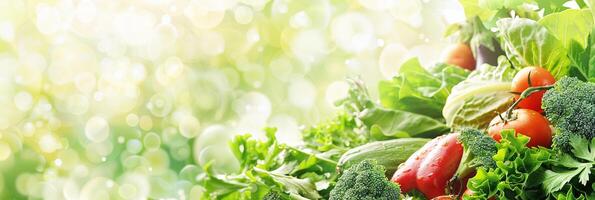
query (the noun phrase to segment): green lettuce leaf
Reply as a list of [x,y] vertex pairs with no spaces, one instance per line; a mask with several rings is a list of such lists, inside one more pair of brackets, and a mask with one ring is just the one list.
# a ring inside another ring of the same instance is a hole
[[490,121],[496,116],[498,112],[502,112],[511,105],[514,96],[510,92],[512,79],[517,71],[510,66],[504,57],[500,57],[499,62],[499,66],[495,67],[494,66],[484,65],[469,75],[469,77],[452,88],[451,94],[448,98],[444,107],[442,113],[448,125],[454,129],[459,129],[464,127],[479,128],[486,128]]
[[576,77],[584,81],[588,81],[595,82],[595,29],[594,27],[587,41],[586,47],[583,48],[577,41],[572,41],[569,48],[568,57],[571,61],[571,65],[569,73],[569,76]]
[[231,174],[218,174],[211,169],[211,161],[203,166],[204,173],[197,177],[197,182],[204,188],[203,199],[263,199],[265,195],[273,192],[296,199],[320,199],[326,197],[337,176],[336,171],[337,161],[323,157],[323,153],[310,149],[297,148],[278,143],[275,136],[277,128],[265,128],[266,140],[258,140],[248,134],[236,136],[229,144],[231,150],[240,163],[240,172]]
[[537,22],[544,27],[555,37],[562,42],[564,48],[568,49],[572,41],[576,41],[583,47],[585,47],[587,43],[589,34],[594,26],[593,18],[590,10],[586,9],[577,10],[573,9],[569,9],[564,11],[546,16]]
[[564,6],[564,3],[568,2],[568,0],[535,0],[537,3],[539,8],[542,8],[544,11],[544,16],[546,16],[552,13],[560,12],[565,10],[568,9],[568,8]]
[[349,110],[350,113],[355,116],[358,122],[362,124],[364,128],[368,130],[371,137],[375,140],[385,140],[391,138],[414,137],[426,137],[435,136],[448,131],[449,127],[441,121],[428,116],[406,111],[384,108],[371,100],[364,84],[359,80],[350,80],[351,86],[348,97],[338,102],[338,104]]
[[403,64],[399,69],[398,75],[390,80],[384,80],[379,82],[379,96],[381,104],[385,107],[390,109],[407,111],[428,116],[435,118],[440,118],[442,109],[452,87],[466,78],[469,72],[459,67],[445,64],[438,64],[428,70],[421,66],[417,58],[412,58]]
[[542,189],[540,184],[543,179],[544,169],[542,166],[551,159],[551,153],[548,149],[542,148],[529,148],[525,145],[529,142],[529,138],[523,135],[514,133],[514,130],[503,130],[501,133],[502,137],[501,142],[497,144],[498,152],[493,158],[498,168],[487,170],[480,168],[475,176],[469,180],[467,185],[470,190],[474,192],[472,196],[466,195],[463,199],[485,199],[489,197],[497,197],[497,199],[545,199],[546,194]]
[[555,37],[544,27],[535,21],[529,19],[515,18],[502,19],[497,22],[500,35],[502,39],[502,46],[513,63],[517,67],[540,66],[548,70],[555,78],[560,78],[568,73],[570,61],[567,56],[567,51],[564,47],[562,42]]
[[486,27],[491,28],[495,26],[497,21],[502,18],[510,17],[511,11],[514,11],[515,15],[525,18],[537,20],[544,16],[567,9],[568,8],[562,5],[568,0],[459,0],[459,1],[463,7],[465,14],[468,18],[479,17]]

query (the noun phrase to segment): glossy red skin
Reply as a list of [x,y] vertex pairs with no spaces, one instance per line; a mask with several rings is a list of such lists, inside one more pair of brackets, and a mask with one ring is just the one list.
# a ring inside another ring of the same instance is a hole
[[[552,74],[546,70],[540,67],[526,67],[519,71],[512,80],[512,84],[511,91],[517,93],[521,93],[529,87],[529,81],[528,77],[530,71],[531,86],[545,86],[554,84],[556,81]],[[519,108],[529,109],[534,110],[540,113],[544,113],[541,107],[542,98],[545,92],[546,91],[539,91],[532,94],[528,97],[521,101],[518,105]],[[515,99],[519,99],[520,95],[515,95]]]
[[458,167],[463,153],[463,146],[458,142],[457,138],[459,134],[457,133],[453,133],[445,136],[436,145],[426,156],[420,164],[420,167],[417,171],[417,180],[416,178],[417,189],[425,195],[429,199],[444,195],[446,194],[446,188],[448,181],[452,178]]
[[456,65],[462,68],[470,70],[474,70],[476,67],[476,61],[474,57],[471,49],[469,45],[464,43],[457,43],[459,44],[454,44],[450,46],[445,50],[444,55],[444,62],[448,64]]
[[549,125],[549,121],[542,115],[536,111],[528,109],[517,109],[513,111],[513,115],[516,115],[516,119],[511,121],[506,122],[502,122],[499,116],[496,116],[491,122],[488,129],[488,132],[498,143],[501,139],[500,131],[504,129],[514,129],[518,135],[518,133],[528,136],[530,140],[526,146],[531,147],[540,146],[548,148],[551,146],[552,140],[552,131]]
[[[469,189],[466,189],[464,193],[463,194],[460,199],[463,200],[463,198],[465,195],[469,195],[469,196],[474,194],[474,192]],[[495,200],[495,197],[491,197],[489,198],[487,199],[489,200]]]
[[444,196],[440,196],[432,198],[431,200],[456,200],[456,196],[452,195],[442,195]]
[[411,191],[413,189],[417,188],[416,183],[416,174],[420,164],[428,153],[433,149],[438,142],[443,136],[435,138],[430,141],[423,146],[407,159],[407,161],[396,171],[391,179],[391,181],[399,184],[401,189],[402,193],[406,193]]

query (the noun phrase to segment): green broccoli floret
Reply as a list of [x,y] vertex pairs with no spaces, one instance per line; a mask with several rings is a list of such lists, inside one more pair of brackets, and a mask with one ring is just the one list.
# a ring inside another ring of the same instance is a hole
[[546,92],[542,100],[542,107],[551,124],[557,129],[553,139],[553,144],[554,148],[567,152],[571,152],[570,137],[575,134],[590,140],[595,137],[595,84],[581,81],[573,77],[565,77],[556,82],[554,87]]
[[483,167],[487,169],[494,168],[496,167],[496,164],[492,157],[496,154],[498,150],[496,145],[496,141],[485,132],[475,129],[470,128],[466,128],[461,130],[457,140],[463,144],[464,152],[462,158],[454,178],[458,179],[462,178],[466,178],[471,173],[478,167]]
[[400,187],[396,184],[388,180],[385,176],[383,166],[377,165],[375,161],[371,160],[365,160],[347,169],[343,174],[342,174],[333,190],[331,191],[329,200],[396,200],[400,198]]

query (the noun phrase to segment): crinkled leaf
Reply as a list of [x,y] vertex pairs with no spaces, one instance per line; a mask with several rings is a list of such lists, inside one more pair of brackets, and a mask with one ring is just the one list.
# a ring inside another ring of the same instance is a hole
[[[549,150],[542,148],[530,148],[526,147],[529,138],[520,134],[515,135],[514,130],[504,130],[501,132],[502,138],[499,144],[497,144],[498,149],[498,153],[493,157],[497,164],[497,167],[486,172],[478,171],[477,175],[469,180],[469,188],[475,193],[474,196],[482,196],[487,197],[492,196],[496,196],[500,199],[544,199],[545,193],[540,189],[540,184],[545,176],[545,172],[542,165],[551,158]],[[495,179],[490,181],[491,184],[477,184],[485,181],[486,173]],[[495,188],[494,184],[497,184]]]
[[550,33],[546,28],[535,21],[529,19],[519,18],[506,18],[498,21],[497,25],[502,41],[502,47],[516,67],[539,66],[548,70],[554,77],[559,78],[567,74],[569,70],[570,61],[567,56],[568,50],[564,48],[564,44]]
[[402,110],[432,117],[441,117],[441,111],[452,87],[459,82],[465,79],[469,72],[459,67],[443,64],[439,64],[428,70],[422,67],[417,58],[412,58],[403,64],[399,69],[398,75],[391,80],[379,81],[379,97],[382,105],[387,108],[398,110]]

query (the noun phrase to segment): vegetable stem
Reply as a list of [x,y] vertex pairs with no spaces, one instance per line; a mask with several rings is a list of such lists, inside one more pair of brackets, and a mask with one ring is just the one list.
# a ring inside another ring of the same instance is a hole
[[512,112],[518,105],[521,101],[525,99],[532,94],[539,91],[548,90],[554,87],[554,85],[545,85],[547,86],[542,86],[530,87],[523,91],[520,95],[519,99],[516,100],[506,111],[506,116],[505,114],[506,119],[511,119],[512,117]]
[[576,2],[579,7],[579,8],[584,9],[582,8],[586,8],[588,7],[584,1],[582,0],[578,0],[574,1]]

